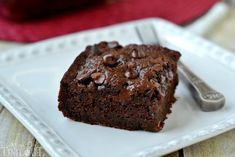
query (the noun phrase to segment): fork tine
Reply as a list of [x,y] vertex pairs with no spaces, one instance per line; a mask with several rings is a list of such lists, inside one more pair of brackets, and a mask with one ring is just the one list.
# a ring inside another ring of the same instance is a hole
[[143,44],[159,44],[159,40],[154,28],[152,24],[146,23],[145,24],[141,24],[136,26],[135,28],[139,38]]

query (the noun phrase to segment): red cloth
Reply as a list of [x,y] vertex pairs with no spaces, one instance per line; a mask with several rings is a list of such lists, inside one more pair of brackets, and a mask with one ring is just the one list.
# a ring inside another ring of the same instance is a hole
[[19,23],[7,20],[0,18],[0,39],[5,40],[10,40],[22,42],[33,42],[45,39],[52,37],[83,30],[93,28],[104,26],[126,21],[150,17],[160,17],[171,21],[178,24],[183,24],[189,22],[202,15],[212,7],[218,0],[153,0],[149,1],[145,0],[121,0],[116,3],[101,5],[86,9],[78,11],[71,12],[66,14],[43,19]]

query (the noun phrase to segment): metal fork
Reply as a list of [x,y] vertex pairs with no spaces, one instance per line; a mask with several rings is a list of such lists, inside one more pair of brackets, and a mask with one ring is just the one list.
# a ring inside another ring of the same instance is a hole
[[[207,84],[201,79],[197,76],[185,65],[180,61],[178,63],[178,70],[184,77],[189,86],[190,91],[193,97],[203,112],[204,111],[214,111],[219,109],[223,107],[225,103],[225,98],[222,94],[211,87]],[[142,43],[147,44],[161,44],[157,34],[152,24],[146,23],[148,24],[137,25],[136,27],[136,31]]]

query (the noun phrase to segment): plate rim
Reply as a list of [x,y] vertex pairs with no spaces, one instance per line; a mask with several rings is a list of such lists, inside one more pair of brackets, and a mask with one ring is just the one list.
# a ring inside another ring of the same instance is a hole
[[[1,104],[5,106],[34,136],[39,142],[47,151],[51,156],[57,157],[61,157],[69,153],[71,157],[81,157],[78,152],[76,152],[65,142],[57,135],[55,131],[45,124],[45,122],[29,108],[27,103],[24,102],[24,100],[17,96],[17,93],[12,92],[7,86],[1,78],[0,81],[0,100]],[[47,48],[47,44],[48,45],[55,42],[56,45],[60,47],[60,43],[68,39],[72,40],[75,37],[80,34],[85,33],[97,31],[110,28],[114,26],[119,26],[120,28],[125,25],[133,25],[145,22],[152,23],[158,23],[169,26],[169,28],[179,32],[180,33],[185,34],[191,38],[195,38],[199,41],[203,41],[204,45],[200,45],[205,48],[215,48],[220,50],[221,54],[216,56],[215,56],[211,50],[210,54],[212,58],[217,60],[221,60],[221,55],[222,53],[224,58],[230,58],[230,63],[223,63],[227,66],[231,68],[235,71],[232,66],[235,62],[235,55],[231,52],[224,49],[198,36],[188,32],[188,31],[177,26],[165,20],[157,18],[149,18],[146,19],[128,22],[123,23],[101,28],[84,31],[54,38],[28,45],[15,49],[13,49],[0,53],[0,62],[8,64],[13,61],[8,59],[13,55],[13,58],[20,59],[25,58],[21,55],[32,58],[36,56],[41,54],[35,54],[33,47],[38,47],[36,46]],[[162,155],[192,144],[209,138],[217,135],[224,132],[235,128],[235,114],[234,114],[219,123],[200,130],[200,132],[188,134],[180,138],[177,138],[169,141],[163,146],[150,146],[143,149],[134,153],[134,157],[135,156],[147,157],[155,155]]]

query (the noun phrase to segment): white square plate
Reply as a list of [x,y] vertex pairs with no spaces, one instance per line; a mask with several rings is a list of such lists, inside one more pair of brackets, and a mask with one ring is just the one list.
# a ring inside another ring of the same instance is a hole
[[[231,129],[235,127],[235,85],[234,81],[235,77],[235,56],[231,53],[166,21],[158,19],[146,19],[148,20],[136,21],[94,30],[78,33],[52,39],[5,52],[0,53],[0,97],[1,103],[21,121],[37,139],[50,155],[57,157],[73,157],[77,156],[82,157],[133,157],[142,156],[144,157],[159,156],[211,137]],[[118,40],[121,44],[136,43],[141,43],[135,30],[135,26],[143,23],[153,24],[159,36],[161,41],[165,46],[178,50],[182,53],[182,59],[190,68],[193,71],[216,89],[224,94],[226,98],[226,106],[217,112],[202,112],[197,106],[190,95],[188,90],[184,83],[180,82],[176,94],[178,99],[173,108],[173,113],[169,115],[164,128],[161,132],[155,133],[140,131],[129,131],[100,126],[75,122],[63,117],[62,113],[57,110],[57,98],[59,87],[59,83],[64,73],[75,58],[87,45],[104,40]]]

